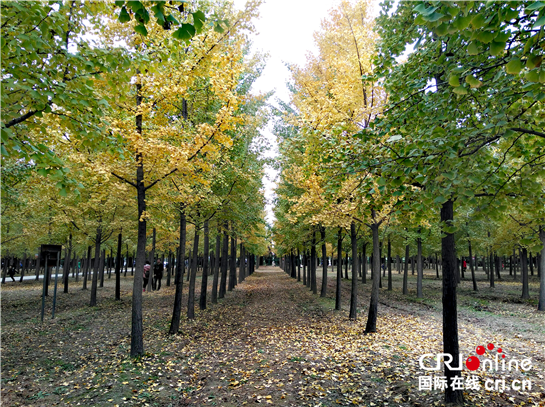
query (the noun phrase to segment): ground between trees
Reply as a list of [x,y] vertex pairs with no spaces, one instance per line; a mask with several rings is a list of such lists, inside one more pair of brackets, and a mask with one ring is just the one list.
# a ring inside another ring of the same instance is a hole
[[[88,295],[76,290],[58,297],[56,319],[38,323],[41,282],[7,283],[2,288],[2,395],[5,405],[43,406],[62,405],[238,406],[256,403],[291,406],[374,405],[443,405],[443,393],[418,390],[418,377],[426,374],[418,368],[418,358],[425,353],[442,352],[441,281],[431,269],[425,274],[424,299],[416,299],[416,276],[409,276],[409,296],[401,295],[402,275],[394,273],[394,291],[381,290],[377,333],[364,335],[370,284],[359,287],[358,321],[348,321],[350,280],[342,280],[343,311],[334,311],[335,279],[330,267],[327,298],[320,298],[276,268],[261,268],[232,291],[218,304],[196,312],[196,320],[182,320],[179,336],[168,336],[168,329],[175,286],[144,294],[143,307],[144,333],[148,352],[137,360],[129,358],[132,278],[122,279],[121,302],[113,299],[114,280],[105,280],[105,288],[98,290],[98,306],[88,308]],[[533,368],[524,374],[514,372],[506,374],[507,379],[523,378],[532,380],[532,390],[527,392],[474,390],[465,394],[469,405],[490,406],[533,404],[545,404],[545,381],[543,375],[545,326],[532,301],[520,301],[518,284],[505,279],[493,289],[483,287],[478,293],[472,291],[471,281],[463,281],[459,287],[459,308],[460,348],[465,357],[475,354],[475,347],[491,342],[501,347],[510,358],[532,358]],[[538,281],[534,278],[529,285],[533,299],[538,289]],[[481,380],[495,376],[487,372],[478,374]],[[482,271],[477,277],[484,280]]]

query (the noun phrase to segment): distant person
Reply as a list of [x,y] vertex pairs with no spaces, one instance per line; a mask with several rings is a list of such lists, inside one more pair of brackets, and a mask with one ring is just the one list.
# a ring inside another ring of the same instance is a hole
[[163,277],[164,266],[162,261],[159,258],[154,266],[154,279],[155,277],[154,285],[157,284],[157,290],[160,290],[161,286],[161,281]]
[[17,272],[17,271],[14,266],[11,266],[8,270],[8,274],[11,279],[15,282],[14,276]]
[[467,269],[467,263],[465,259],[464,258],[462,265],[462,266],[464,273]]
[[146,287],[148,284],[150,274],[151,266],[149,261],[146,261],[143,271],[143,292],[147,291],[146,290]]

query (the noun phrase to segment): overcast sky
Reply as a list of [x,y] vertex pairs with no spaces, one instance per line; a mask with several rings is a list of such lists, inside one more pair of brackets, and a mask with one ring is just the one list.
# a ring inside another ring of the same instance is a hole
[[[289,93],[286,86],[289,76],[285,63],[304,65],[308,51],[314,51],[313,33],[319,29],[321,20],[327,17],[329,10],[338,4],[338,0],[269,0],[260,6],[260,17],[255,23],[257,34],[253,41],[253,49],[263,51],[269,54],[266,67],[262,75],[255,83],[253,89],[255,93],[275,90],[275,95],[272,99],[273,105],[277,98],[289,102]],[[273,198],[274,180],[276,173],[268,168],[267,173],[268,177],[265,181],[266,191],[266,197],[269,202],[267,209],[267,220],[271,225],[274,218],[271,211],[271,199]],[[277,151],[275,138],[268,129],[262,133],[267,136],[272,146],[268,156],[275,156]],[[235,6],[240,9],[244,8],[246,0],[234,0]]]

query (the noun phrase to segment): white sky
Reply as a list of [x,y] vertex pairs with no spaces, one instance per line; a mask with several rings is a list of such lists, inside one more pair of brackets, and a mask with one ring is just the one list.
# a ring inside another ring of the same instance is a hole
[[[315,50],[313,37],[313,33],[319,29],[321,20],[327,17],[328,11],[338,4],[338,0],[269,0],[260,6],[260,18],[254,23],[258,34],[253,40],[253,49],[263,51],[269,54],[266,67],[261,77],[257,80],[252,89],[256,93],[267,92],[275,89],[275,94],[271,100],[274,105],[277,98],[289,102],[289,92],[286,85],[290,75],[284,63],[301,65],[305,64],[307,52]],[[275,186],[274,180],[277,175],[270,167],[266,172],[268,177],[263,181],[266,188],[265,195],[268,201],[267,210],[267,222],[272,225],[274,218],[272,211],[273,190]],[[263,133],[273,146],[267,157],[275,157],[278,152],[275,138],[268,128]],[[243,9],[247,0],[233,0],[236,8]]]

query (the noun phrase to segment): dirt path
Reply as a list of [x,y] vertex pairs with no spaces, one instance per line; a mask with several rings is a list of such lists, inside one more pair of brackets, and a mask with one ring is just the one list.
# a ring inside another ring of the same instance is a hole
[[[175,288],[167,287],[158,292],[146,293],[144,298],[145,356],[135,363],[128,358],[130,323],[130,294],[132,279],[123,279],[121,303],[111,300],[113,281],[107,280],[104,288],[99,291],[99,305],[90,309],[87,305],[89,293],[73,288],[70,294],[60,294],[57,319],[40,325],[36,317],[39,306],[39,285],[5,286],[2,295],[2,389],[4,405],[46,406],[61,405],[109,406],[116,405],[185,406],[238,406],[259,403],[282,406],[381,405],[441,405],[441,392],[418,390],[418,377],[424,374],[418,367],[418,358],[425,353],[441,352],[441,319],[435,303],[424,303],[398,298],[397,294],[381,292],[378,334],[364,335],[369,285],[361,288],[359,317],[357,321],[348,321],[346,312],[334,312],[332,298],[321,299],[277,268],[261,268],[216,305],[197,312],[195,321],[182,320],[179,336],[167,336]],[[487,406],[521,404],[540,405],[544,400],[543,359],[536,360],[539,366],[527,373],[514,373],[508,378],[519,377],[530,378],[534,383],[533,391],[500,393],[474,390],[466,394],[472,404]],[[521,356],[536,343],[532,336],[509,337],[481,324],[482,320],[469,317],[460,324],[461,348],[463,352],[487,341],[499,343],[513,355]],[[347,292],[349,281],[343,280],[343,292]],[[348,306],[348,296],[344,295],[343,305]],[[540,351],[530,356],[541,357]]]

